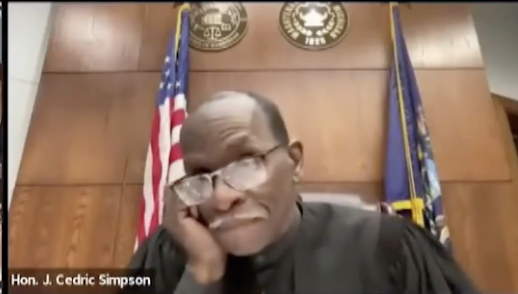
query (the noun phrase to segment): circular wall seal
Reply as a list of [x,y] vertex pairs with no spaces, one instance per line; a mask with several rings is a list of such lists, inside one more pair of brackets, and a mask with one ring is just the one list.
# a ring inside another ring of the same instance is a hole
[[297,47],[308,50],[322,50],[330,48],[338,44],[345,36],[349,27],[349,17],[343,5],[339,2],[290,2],[284,4],[281,8],[279,19],[280,30],[285,39],[292,44]]
[[195,49],[202,51],[220,51],[225,50],[237,44],[243,38],[247,31],[248,25],[247,13],[243,5],[239,2],[229,2],[225,3],[209,2],[203,3],[192,4],[190,19],[190,46]]

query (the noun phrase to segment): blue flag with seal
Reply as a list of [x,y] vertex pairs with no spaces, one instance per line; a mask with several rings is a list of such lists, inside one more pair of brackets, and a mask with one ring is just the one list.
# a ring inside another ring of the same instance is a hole
[[390,3],[390,20],[393,57],[390,73],[388,116],[388,131],[384,185],[386,200],[398,214],[411,219],[417,224],[427,229],[446,246],[450,247],[449,235],[444,218],[442,203],[442,196],[440,184],[418,86],[403,35],[399,15],[399,6],[395,3]]

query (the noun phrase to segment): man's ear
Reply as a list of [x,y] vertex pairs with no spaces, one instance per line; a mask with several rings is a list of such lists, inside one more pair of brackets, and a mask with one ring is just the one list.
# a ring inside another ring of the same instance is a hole
[[298,140],[293,140],[289,143],[288,148],[288,150],[289,156],[292,161],[294,169],[293,174],[293,181],[295,182],[299,182],[302,176],[303,170],[303,147],[302,143]]

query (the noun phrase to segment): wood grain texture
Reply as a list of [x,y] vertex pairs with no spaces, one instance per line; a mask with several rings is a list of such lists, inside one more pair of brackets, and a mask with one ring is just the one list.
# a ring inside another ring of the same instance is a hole
[[143,190],[142,185],[125,185],[123,190],[120,208],[120,214],[118,220],[118,224],[116,236],[115,249],[113,260],[113,267],[126,267],[134,251],[135,240],[139,221],[137,216],[142,202],[142,192]]
[[[517,264],[516,256],[517,250],[510,244],[516,244],[517,231],[512,232],[510,220],[516,224],[518,211],[518,204],[510,199],[516,194],[516,186],[512,183],[454,183],[443,185],[443,202],[454,248],[455,255],[472,278],[484,292],[491,292],[512,291],[509,289],[517,289],[514,280]],[[487,269],[491,269],[490,274]]]
[[94,71],[98,72],[111,71],[121,71],[136,70],[138,66],[141,44],[141,38],[145,17],[146,5],[136,4],[60,4],[56,3],[53,7],[54,18],[53,29],[49,42],[43,72],[83,72]]
[[[42,79],[39,98],[34,113],[18,180],[20,184],[44,184],[131,183],[142,182],[158,75],[145,73],[102,75],[47,75]],[[383,177],[386,128],[387,73],[383,71],[308,71],[286,72],[212,73],[191,73],[189,109],[194,109],[214,92],[221,90],[248,90],[257,91],[275,100],[280,106],[292,136],[303,140],[306,155],[304,180],[312,182],[325,181],[378,181]],[[497,129],[496,118],[482,70],[417,71],[417,74],[441,178],[445,181],[481,181],[510,179],[508,164],[502,146],[502,138]]]
[[121,198],[121,187],[99,186],[84,186],[82,187],[17,187],[13,199],[12,208],[9,214],[9,267],[63,268],[74,267],[106,268],[112,266],[119,215],[119,206]]
[[494,205],[495,211],[502,210],[495,214],[499,217],[501,222],[500,227],[502,230],[504,249],[508,258],[506,263],[509,267],[509,276],[514,278],[507,282],[507,287],[502,287],[503,283],[499,285],[497,281],[494,281],[493,288],[497,289],[500,286],[500,289],[514,289],[515,292],[518,291],[518,280],[514,277],[518,277],[518,230],[516,230],[514,224],[518,223],[518,151],[514,148],[512,132],[509,123],[507,119],[505,105],[502,104],[500,100],[493,97],[494,106],[497,114],[497,120],[500,127],[500,131],[505,139],[505,145],[506,154],[510,167],[512,181],[507,195],[499,204]]
[[[56,9],[56,18],[45,65],[44,72],[89,72],[134,70],[161,71],[168,41],[176,25],[176,13],[171,4],[151,4],[97,5],[57,4]],[[350,17],[351,23],[346,37],[337,47],[321,52],[307,52],[290,45],[279,32],[278,21],[281,4],[265,3],[245,3],[249,20],[249,31],[240,43],[229,50],[218,53],[208,53],[191,50],[191,71],[223,70],[323,69],[376,69],[389,67],[389,6],[377,4],[344,4]],[[411,9],[403,8],[401,16],[412,61],[416,68],[479,68],[483,66],[479,46],[468,5],[414,4]]]
[[[145,158],[145,153],[133,154],[135,139],[141,146],[148,140],[155,97],[159,77],[156,75],[136,74],[66,75],[44,75],[41,80],[38,97],[33,114],[18,178],[18,184],[45,184],[123,184],[126,167],[130,172],[133,168],[132,163],[127,161],[129,157]],[[141,178],[143,170],[139,170],[138,174]]]
[[[258,4],[246,3],[249,22],[249,31],[240,43],[234,47],[217,55],[191,50],[191,71],[236,70],[323,69],[374,69],[387,68],[390,62],[389,10],[387,5],[373,4],[344,4],[350,18],[350,26],[347,34],[342,42],[329,50],[317,52],[310,52],[298,49],[287,42],[279,31],[278,20],[281,4],[265,3]],[[415,68],[460,68],[483,67],[478,43],[467,5],[427,5],[417,4],[410,10],[403,8],[401,18],[406,34],[408,49]],[[142,51],[140,69],[161,69],[161,59],[157,59],[159,55],[155,55],[155,61],[149,65],[144,62],[147,47],[156,46],[162,49],[170,33],[170,29],[164,29],[161,43],[146,42]],[[161,18],[163,23],[170,24],[164,19],[165,12],[157,12],[152,23],[158,22]]]

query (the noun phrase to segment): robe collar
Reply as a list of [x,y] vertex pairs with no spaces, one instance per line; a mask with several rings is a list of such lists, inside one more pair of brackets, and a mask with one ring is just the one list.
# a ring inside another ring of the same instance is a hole
[[[373,285],[370,278],[371,266],[375,264],[373,250],[376,245],[375,241],[379,227],[379,217],[375,214],[356,209],[346,208],[341,208],[328,204],[303,203],[302,207],[303,211],[301,224],[297,237],[295,252],[294,277],[295,294],[330,294],[343,293],[344,289],[352,292],[365,293],[365,289],[376,289],[377,285]],[[368,290],[369,294],[375,292]]]
[[267,268],[273,268],[279,265],[288,255],[290,250],[293,250],[296,244],[298,234],[301,221],[297,219],[297,222],[293,224],[283,236],[273,244],[267,247],[259,253],[251,257],[253,266],[255,270],[260,271]]
[[[295,253],[294,274],[294,288],[296,294],[334,294],[343,292],[343,288],[339,286],[344,279],[345,274],[336,265],[336,261],[329,265],[329,259],[341,259],[339,255],[333,256],[339,249],[339,244],[334,243],[334,238],[328,234],[326,226],[328,222],[332,221],[332,216],[327,215],[318,209],[312,209],[310,204],[302,204],[303,213],[300,228],[297,237]],[[335,233],[340,234],[343,232],[336,232]]]
[[260,252],[251,256],[238,257],[229,255],[227,265],[228,278],[232,279],[232,287],[226,290],[230,293],[234,293],[236,289],[248,288],[249,286],[261,288],[268,284],[271,279],[275,279],[279,269],[286,265],[282,263],[288,262],[293,258],[301,222],[301,217],[288,229],[288,230],[283,236],[274,243],[268,246]]

